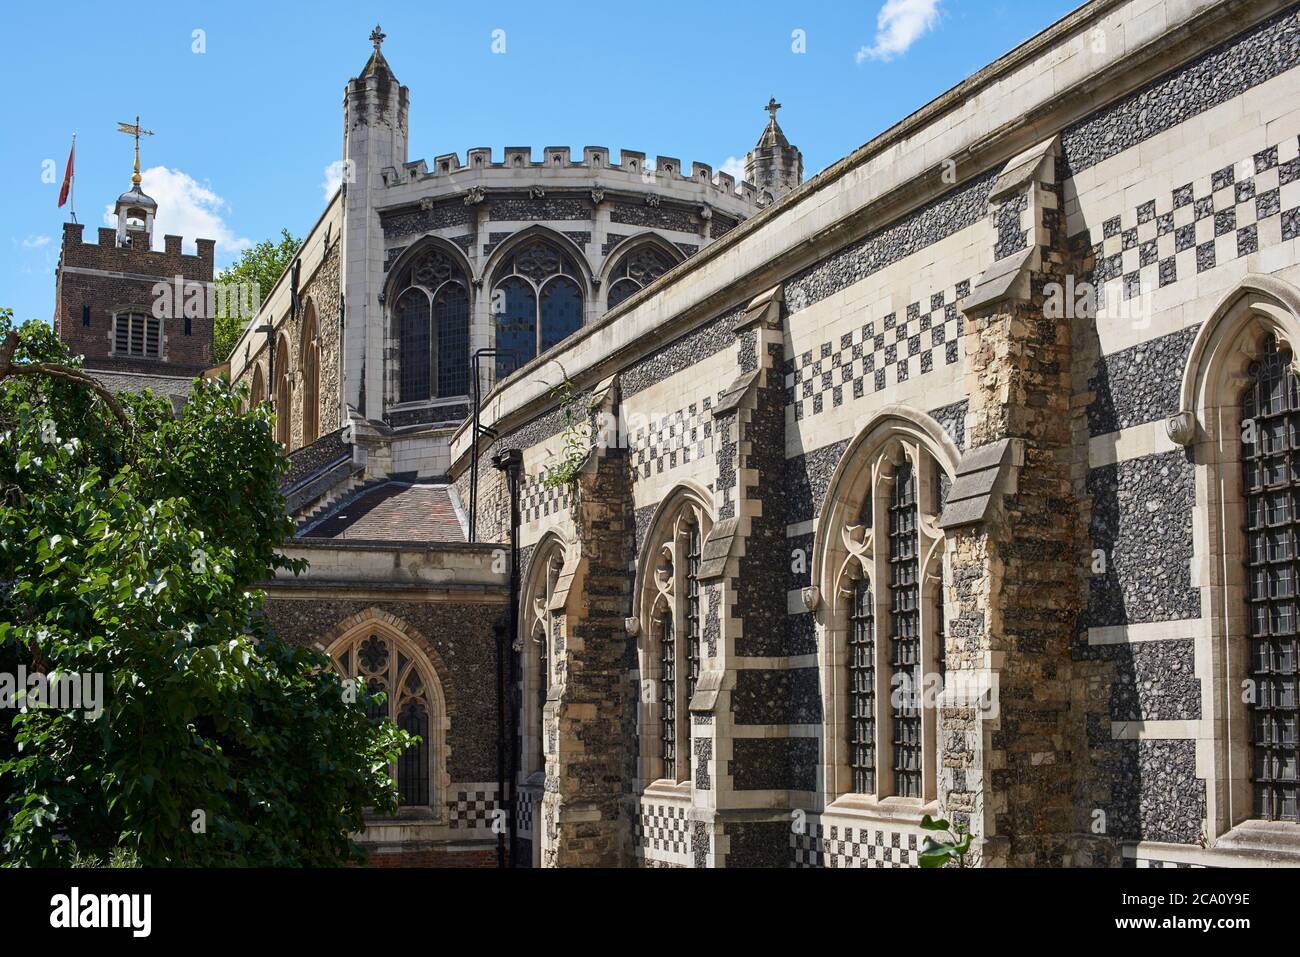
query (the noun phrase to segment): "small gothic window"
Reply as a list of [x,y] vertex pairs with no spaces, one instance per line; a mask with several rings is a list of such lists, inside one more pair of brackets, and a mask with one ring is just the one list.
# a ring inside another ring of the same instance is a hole
[[1266,820],[1300,822],[1297,792],[1300,784],[1300,635],[1296,617],[1296,544],[1300,537],[1300,519],[1296,507],[1300,491],[1300,380],[1290,369],[1291,355],[1270,339],[1263,356],[1249,367],[1252,381],[1243,398],[1243,481],[1246,504],[1247,562],[1249,634],[1249,677],[1254,688],[1254,701],[1250,705],[1250,733],[1255,816]]
[[656,693],[644,699],[649,708],[644,715],[645,743],[642,750],[646,756],[644,768],[650,779],[662,778],[677,782],[691,777],[691,724],[688,711],[704,665],[704,589],[700,579],[703,545],[708,533],[708,516],[696,498],[685,496],[656,523],[652,547],[653,567],[646,570],[642,583],[642,673]]
[[552,604],[561,575],[564,559],[563,550],[556,545],[534,560],[540,562],[524,600],[522,630],[526,641],[526,654],[531,652],[532,664],[523,677],[524,691],[532,684],[531,713],[520,712],[524,739],[532,741],[530,772],[541,771],[545,768],[544,709],[552,680],[555,663],[552,651],[559,626]]
[[553,243],[543,238],[534,238],[518,246],[497,269],[494,279],[492,302],[498,354],[496,364],[497,378],[501,379],[578,330],[582,326],[584,306],[582,290],[579,281],[581,273],[574,259]]
[[435,761],[432,747],[435,709],[424,664],[416,660],[415,654],[384,633],[362,632],[333,653],[335,666],[345,678],[364,678],[369,693],[383,692],[383,701],[370,700],[366,713],[372,721],[389,721],[421,739],[401,753],[395,766],[389,768],[397,784],[400,806],[428,806],[433,803],[432,788]]
[[607,303],[611,309],[670,270],[680,261],[652,241],[640,245],[624,254],[619,260],[609,277],[610,287]]
[[[919,799],[933,798],[937,752],[933,754],[937,716],[925,694],[944,673],[946,630],[944,622],[942,538],[936,534],[937,498],[932,492],[944,471],[921,446],[895,440],[885,443],[863,467],[870,478],[848,498],[836,536],[844,550],[833,584],[841,610],[836,613],[844,640],[846,697],[839,734],[847,757],[837,788],[843,793]],[[881,614],[877,622],[877,599]]]
[[433,322],[437,332],[438,377],[437,390],[439,398],[467,395],[469,376],[468,362],[458,360],[468,355],[469,343],[469,297],[467,289],[458,282],[447,282],[439,290],[433,303]]

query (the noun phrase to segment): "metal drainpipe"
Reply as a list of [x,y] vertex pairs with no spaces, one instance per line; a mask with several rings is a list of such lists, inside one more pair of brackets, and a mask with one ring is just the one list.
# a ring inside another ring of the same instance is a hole
[[518,854],[517,804],[518,752],[518,698],[516,692],[518,681],[517,657],[515,651],[515,640],[519,633],[518,613],[520,593],[519,529],[520,525],[519,486],[522,469],[522,451],[514,448],[501,450],[493,459],[494,467],[505,473],[510,497],[510,533],[511,537],[508,633],[503,649],[509,654],[507,694],[509,733],[509,752],[508,797],[502,792],[506,802],[511,867],[517,867]]
[[473,392],[473,401],[471,447],[470,501],[469,516],[469,543],[477,542],[477,508],[478,486],[479,438],[485,434],[495,441],[497,435],[495,430],[480,427],[480,357],[497,356],[499,351],[494,348],[482,348],[475,351],[472,358]]

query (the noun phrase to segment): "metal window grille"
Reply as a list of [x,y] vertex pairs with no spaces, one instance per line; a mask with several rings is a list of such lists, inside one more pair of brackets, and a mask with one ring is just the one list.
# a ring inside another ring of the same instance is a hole
[[660,677],[661,735],[663,774],[665,778],[676,779],[676,659],[672,615],[667,612],[660,621],[660,655],[661,673]]
[[1250,670],[1255,696],[1250,719],[1255,816],[1269,820],[1300,822],[1297,796],[1300,743],[1297,733],[1300,710],[1297,674],[1296,547],[1300,529],[1296,508],[1300,495],[1300,381],[1289,369],[1291,355],[1270,339],[1264,355],[1251,366],[1252,383],[1243,399],[1243,467],[1246,516]]
[[412,735],[418,735],[420,740],[402,752],[398,760],[397,776],[400,804],[406,806],[428,805],[430,801],[429,786],[429,726],[428,713],[421,702],[413,701],[404,707],[398,719],[398,726]]
[[699,578],[701,559],[701,530],[699,524],[691,524],[687,533],[686,592],[687,601],[686,692],[685,699],[688,707],[695,690],[701,667],[701,589]]
[[917,557],[917,513],[914,475],[910,465],[904,464],[897,469],[891,497],[889,539],[891,579],[891,697],[893,764],[896,795],[903,797],[921,797],[922,749],[921,710],[919,704],[919,659]]
[[850,616],[848,660],[848,744],[853,793],[867,794],[875,792],[875,667],[874,610],[870,582],[864,579],[855,582],[854,600]]
[[538,644],[539,673],[536,705],[537,709],[537,749],[536,753],[537,767],[540,770],[545,768],[544,721],[544,710],[550,685],[550,666],[547,649],[547,641],[543,638]]

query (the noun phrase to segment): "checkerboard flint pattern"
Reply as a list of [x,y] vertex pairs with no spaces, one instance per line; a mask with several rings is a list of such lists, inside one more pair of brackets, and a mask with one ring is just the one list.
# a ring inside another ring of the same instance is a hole
[[1300,204],[1284,208],[1285,187],[1300,180],[1300,138],[1294,137],[1139,205],[1134,211],[1103,222],[1101,242],[1092,244],[1096,265],[1093,280],[1096,285],[1122,278],[1124,299],[1197,275],[1227,261],[1256,252],[1262,246],[1300,236]]
[[524,836],[532,836],[534,816],[534,797],[532,793],[521,789],[518,793],[516,809],[519,833]]
[[491,828],[492,816],[496,808],[495,790],[481,790],[461,790],[453,792],[453,798],[449,803],[449,827],[455,829],[468,829]]
[[549,487],[544,484],[544,475],[539,473],[534,475],[525,475],[524,482],[520,495],[521,520],[525,523],[538,520],[547,515],[568,508],[569,502],[569,493],[566,487]]
[[656,852],[674,854],[686,854],[688,849],[688,823],[686,817],[687,811],[685,807],[642,802],[634,826],[634,844],[640,854],[647,857],[656,856]]
[[794,866],[801,868],[853,868],[901,868],[918,866],[918,835],[834,825],[824,826],[819,823],[809,823],[805,834],[791,834],[790,841]]
[[705,457],[712,449],[713,422],[711,411],[714,399],[707,396],[683,409],[652,419],[644,425],[629,421],[629,450],[634,476],[639,475],[644,478]]
[[964,320],[956,305],[970,293],[970,280],[964,280],[919,302],[910,303],[902,316],[894,312],[841,335],[838,342],[826,342],[785,362],[786,405],[793,405],[796,420],[821,413],[827,407],[839,407],[850,394],[855,399],[933,370],[938,365],[954,364],[960,359]]

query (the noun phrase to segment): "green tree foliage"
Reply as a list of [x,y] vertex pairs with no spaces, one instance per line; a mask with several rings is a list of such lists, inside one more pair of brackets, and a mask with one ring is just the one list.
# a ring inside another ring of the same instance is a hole
[[[412,739],[388,722],[373,724],[364,714],[370,695],[339,680],[323,654],[276,639],[259,611],[264,595],[253,586],[277,571],[301,568],[276,552],[292,528],[276,483],[282,471],[266,406],[241,411],[246,395],[222,381],[198,382],[182,415],[152,395],[120,397],[125,427],[102,397],[75,379],[76,364],[48,326],[31,321],[12,337],[11,311],[0,312],[0,447],[0,673],[103,675],[102,709],[0,709],[0,856],[9,864],[38,865],[121,859],[124,854],[146,866],[331,865],[360,856],[349,835],[363,828],[363,809],[392,810],[397,797],[388,766]],[[72,370],[69,377],[31,372],[43,362]]]
[[[302,243],[302,239],[293,237],[288,229],[282,229],[280,241],[266,240],[242,251],[238,262],[220,271],[215,278],[215,283],[232,285],[255,283],[259,290],[258,302],[266,297],[280,277],[291,264]],[[251,316],[229,314],[236,311],[220,302],[214,319],[213,364],[220,364],[228,359]]]

